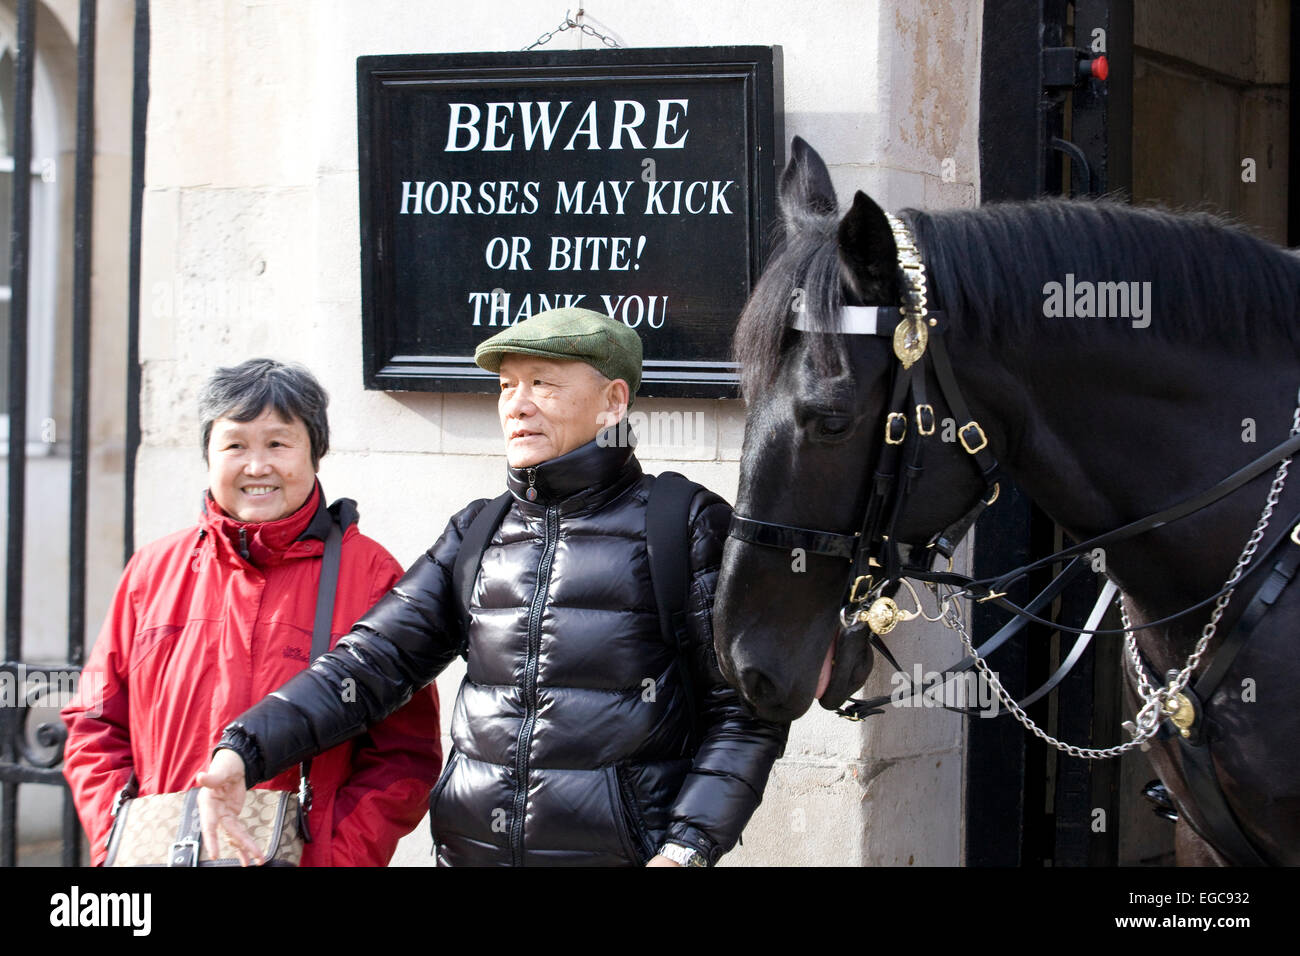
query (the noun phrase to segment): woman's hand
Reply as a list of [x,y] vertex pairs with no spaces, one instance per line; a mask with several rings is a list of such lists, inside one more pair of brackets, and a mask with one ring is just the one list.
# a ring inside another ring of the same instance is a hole
[[260,865],[264,862],[261,851],[239,819],[245,797],[245,766],[241,757],[231,749],[221,749],[216,752],[207,771],[198,773],[195,780],[197,786],[201,787],[198,797],[203,847],[209,859],[218,859],[220,855],[219,831],[223,831],[233,843],[242,865]]

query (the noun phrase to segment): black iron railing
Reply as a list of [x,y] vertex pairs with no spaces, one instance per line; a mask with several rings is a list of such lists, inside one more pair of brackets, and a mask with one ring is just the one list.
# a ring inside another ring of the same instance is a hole
[[[87,524],[92,311],[91,290],[93,187],[95,148],[95,76],[96,0],[80,0],[78,25],[76,142],[72,280],[69,533],[66,664],[33,666],[23,661],[24,536],[26,531],[29,281],[32,221],[31,206],[32,111],[36,53],[37,0],[19,0],[15,77],[11,240],[8,408],[9,424],[4,656],[0,663],[0,680],[7,680],[10,693],[0,710],[0,867],[17,864],[19,784],[40,784],[63,788],[61,864],[74,867],[81,859],[82,830],[60,769],[66,730],[56,718],[31,728],[34,711],[28,687],[64,688],[69,676],[78,673],[84,659],[86,624]],[[132,506],[134,461],[139,441],[138,301],[145,114],[148,100],[149,0],[136,0],[128,322],[126,501],[124,535],[126,556],[133,552]]]

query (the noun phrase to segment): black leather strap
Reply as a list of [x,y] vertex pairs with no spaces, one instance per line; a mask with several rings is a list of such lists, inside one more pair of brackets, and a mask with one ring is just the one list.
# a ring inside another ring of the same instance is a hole
[[730,536],[755,544],[781,549],[801,548],[810,553],[849,560],[853,557],[859,535],[841,534],[770,523],[742,516],[733,512],[728,532]]
[[186,791],[175,838],[168,856],[168,867],[197,867],[199,862],[201,839],[200,815],[197,803],[198,787]]
[[[930,336],[928,352],[945,400],[953,413],[959,430],[974,424],[976,421],[965,401],[955,376],[942,333]],[[963,450],[971,454],[988,488],[992,487],[999,469],[998,463],[986,444],[972,453],[963,444]],[[972,447],[978,447],[979,443],[970,433],[966,433]]]
[[1181,807],[1182,815],[1201,837],[1232,864],[1239,866],[1269,866],[1245,835],[1238,820],[1228,805],[1214,767],[1208,738],[1197,745],[1175,733],[1179,746],[1185,778],[1188,784],[1190,801],[1193,812],[1188,813],[1187,808]]
[[1196,512],[1219,500],[1265,472],[1283,459],[1293,456],[1300,448],[1300,435],[1296,435],[1267,452],[1204,492],[1163,510],[1015,569],[996,578],[972,582],[991,591],[1001,591],[1034,569],[1058,561],[1064,557],[1090,552],[1158,528]]
[[1300,548],[1286,535],[1280,540],[1285,549],[1274,565],[1270,574],[1256,592],[1234,628],[1218,649],[1203,675],[1196,681],[1195,690],[1201,700],[1208,701],[1217,689],[1234,660],[1259,623],[1300,569]]
[[[1205,671],[1192,688],[1182,691],[1192,704],[1195,716],[1187,738],[1168,719],[1162,723],[1162,736],[1177,738],[1185,777],[1189,790],[1189,806],[1180,806],[1180,814],[1198,834],[1229,862],[1235,865],[1263,866],[1267,863],[1245,834],[1228,804],[1213,763],[1211,747],[1214,737],[1209,731],[1206,704],[1216,691],[1234,660],[1267,612],[1294,578],[1300,566],[1300,547],[1291,540],[1288,532],[1272,544],[1251,568],[1263,566],[1279,547],[1284,548],[1264,583],[1258,588],[1236,625],[1216,651]],[[1151,683],[1162,683],[1140,651],[1139,657]]]
[[462,657],[466,656],[466,640],[469,623],[469,607],[483,554],[487,546],[509,507],[513,496],[508,490],[488,502],[479,512],[466,530],[453,567],[453,590],[457,597],[461,624],[462,643],[460,652]]
[[657,476],[650,492],[645,513],[647,554],[652,584],[660,621],[660,628],[668,645],[673,649],[687,704],[692,742],[698,740],[698,719],[694,683],[684,647],[687,595],[690,577],[688,532],[690,503],[701,486],[674,472],[663,472]]
[[1245,834],[1228,804],[1212,760],[1213,735],[1208,732],[1205,708],[1237,656],[1264,617],[1294,578],[1300,566],[1300,550],[1287,533],[1273,546],[1285,549],[1274,564],[1270,574],[1256,592],[1236,625],[1217,650],[1209,666],[1196,682],[1194,691],[1183,691],[1193,701],[1196,717],[1191,738],[1185,738],[1176,732],[1193,810],[1185,816],[1198,833],[1233,865],[1263,866],[1268,864]]
[[[343,532],[337,520],[331,520],[329,530],[325,539],[317,596],[310,658],[313,662],[330,649],[333,613],[340,571]],[[312,842],[307,816],[312,804],[312,791],[309,778],[312,762],[309,757],[300,764],[298,823],[305,843]]]
[[[1077,557],[1070,562],[1045,589],[1030,602],[1027,609],[1031,612],[1037,612],[1050,603],[1090,566],[1084,557]],[[1030,619],[1017,615],[975,650],[979,657],[986,658],[1026,627]],[[837,711],[841,716],[860,717],[882,712],[877,708],[896,699],[894,694],[889,694],[862,700],[852,699]],[[1047,683],[1030,695],[1034,701],[1053,688],[1068,672],[1069,667],[1054,673]],[[974,658],[968,656],[942,672],[945,678],[970,670],[975,664]],[[912,700],[925,692],[925,688],[910,688],[910,692],[901,701]],[[978,713],[973,709],[951,707],[946,709],[964,713]],[[1076,643],[1077,655],[1073,650],[1068,660],[1072,663],[1082,651]],[[897,672],[903,673],[903,669],[889,657]]]
[[337,521],[331,521],[330,529],[325,540],[313,627],[311,654],[312,661],[328,651],[330,644],[333,612],[340,570],[342,533]]

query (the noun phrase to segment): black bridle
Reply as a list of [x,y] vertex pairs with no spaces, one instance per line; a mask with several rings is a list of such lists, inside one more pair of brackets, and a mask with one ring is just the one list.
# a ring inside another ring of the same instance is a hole
[[[930,341],[922,359],[906,369],[894,366],[881,450],[858,532],[851,534],[802,528],[733,514],[730,536],[755,544],[782,549],[802,548],[807,552],[851,561],[850,582],[845,592],[846,604],[857,604],[866,592],[878,590],[877,582],[896,583],[906,572],[927,571],[936,554],[950,560],[959,541],[998,494],[998,463],[990,451],[983,427],[973,418],[956,382],[943,337],[946,325],[943,312],[925,312]],[[957,428],[958,440],[980,474],[986,488],[958,520],[933,537],[925,548],[929,555],[925,568],[904,565],[901,547],[894,534],[906,501],[923,473],[924,438],[936,434],[936,415],[926,396],[925,375],[927,361],[933,368],[944,398],[955,419],[966,423]],[[884,307],[845,307],[841,322],[854,330],[849,334],[870,334],[892,337],[899,324],[908,320],[903,309]]]
[[[893,590],[906,578],[957,588],[954,598],[963,594],[1002,607],[1015,617],[979,649],[982,657],[1032,621],[1081,637],[1068,661],[1077,660],[1089,635],[1126,633],[1128,629],[1070,628],[1042,618],[1036,613],[1089,566],[1080,557],[1187,516],[1221,499],[1300,450],[1300,435],[1289,438],[1204,492],[1148,516],[992,578],[976,579],[952,571],[952,558],[958,544],[985,509],[998,499],[998,466],[984,430],[971,413],[959,387],[945,340],[948,324],[945,312],[927,309],[924,270],[919,257],[906,261],[915,246],[907,227],[890,216],[899,250],[905,303],[902,307],[846,307],[838,317],[838,328],[815,330],[796,320],[795,329],[892,337],[901,362],[894,366],[878,464],[871,478],[859,531],[851,534],[792,526],[733,513],[728,535],[742,541],[789,552],[796,549],[850,562],[840,614],[843,627],[871,626],[873,642],[897,670],[902,669],[879,638],[894,625],[889,619],[879,629],[870,612],[878,597]],[[923,550],[922,564],[910,563],[914,549],[897,541],[895,530],[908,499],[923,473],[925,439],[936,433],[936,417],[926,390],[926,369],[933,372],[943,398],[957,422],[957,440],[982,479],[984,490],[957,521],[933,536]],[[1069,558],[1075,558],[1046,589],[1024,607],[1006,600],[1007,589],[1034,570]],[[1243,582],[1239,581],[1168,617],[1142,624],[1141,630],[1170,622],[1207,606]],[[888,697],[841,707],[841,716],[862,717]],[[1066,666],[1030,696],[1037,700],[1065,676]],[[932,571],[935,556],[947,558],[947,570]],[[974,662],[969,658],[947,672],[966,670]],[[1246,570],[1243,579],[1264,564],[1260,561]]]
[[[891,337],[900,364],[891,367],[892,382],[885,416],[882,447],[870,485],[859,531],[853,535],[793,527],[733,513],[729,535],[750,543],[786,550],[801,548],[810,553],[850,560],[850,570],[842,604],[842,623],[867,623],[864,604],[906,576],[927,580],[935,555],[946,557],[950,575],[954,549],[986,507],[996,501],[998,464],[990,450],[987,435],[970,411],[956,379],[945,342],[946,314],[928,308],[925,268],[911,232],[901,220],[888,215],[898,254],[899,275],[904,301],[901,307],[845,307],[831,332]],[[927,394],[927,369],[933,372],[944,400],[958,423],[957,438],[984,482],[984,490],[958,520],[928,541],[924,566],[906,566],[895,531],[907,501],[922,476],[925,439],[936,434],[938,420]],[[803,313],[797,313],[795,328],[816,332],[802,323]]]

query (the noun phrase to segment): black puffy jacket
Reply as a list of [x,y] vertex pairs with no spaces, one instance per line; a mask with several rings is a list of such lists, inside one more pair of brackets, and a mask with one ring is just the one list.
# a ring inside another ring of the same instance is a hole
[[[683,659],[690,680],[683,682],[676,653],[661,634],[646,552],[645,511],[654,476],[644,475],[630,448],[593,442],[534,468],[508,470],[513,501],[484,554],[470,607],[467,672],[456,701],[450,732],[455,746],[429,803],[440,864],[623,865],[645,862],[665,839],[697,848],[712,862],[732,847],[760,801],[771,766],[784,747],[788,725],[758,721],[718,671],[711,630],[711,605],[731,508],[712,492],[698,492],[690,507],[689,645]],[[452,518],[440,539],[330,653],[232,723],[222,741],[244,757],[250,784],[365,730],[430,681],[455,657],[463,644],[451,574],[463,534],[486,501],[477,500]],[[698,744],[692,743],[689,686],[693,691]]]

